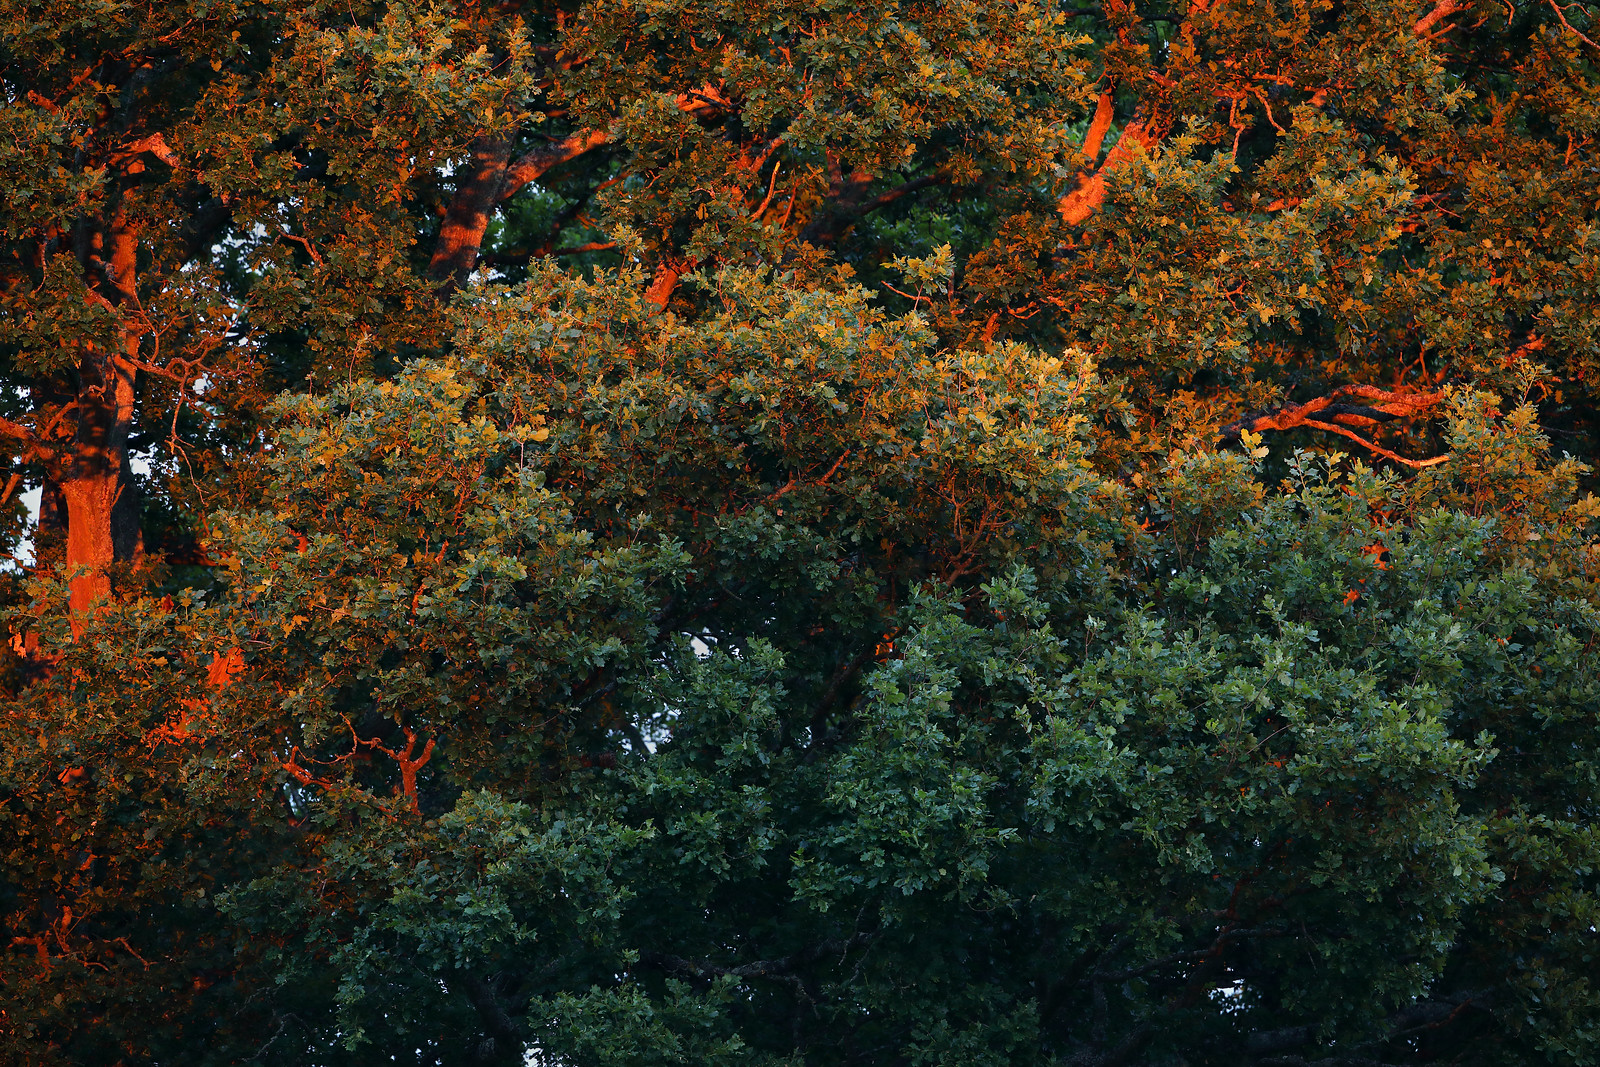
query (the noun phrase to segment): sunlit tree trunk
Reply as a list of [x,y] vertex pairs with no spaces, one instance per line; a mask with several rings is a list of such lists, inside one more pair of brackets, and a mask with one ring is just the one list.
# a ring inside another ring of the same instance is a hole
[[445,294],[464,284],[476,262],[490,218],[498,204],[511,149],[512,136],[508,133],[480,137],[470,147],[470,157],[464,166],[456,194],[446,211],[436,247],[430,263],[430,273]]
[[[105,230],[91,238],[86,268],[103,276],[94,280],[99,298],[122,317],[121,352],[89,344],[79,360],[73,439],[58,454],[55,473],[66,512],[65,565],[70,575],[70,604],[75,615],[89,611],[95,602],[110,595],[109,565],[135,557],[142,546],[128,465],[128,438],[134,420],[136,363],[141,332],[136,292],[137,236],[120,213]],[[74,633],[81,629],[81,621],[74,620]]]

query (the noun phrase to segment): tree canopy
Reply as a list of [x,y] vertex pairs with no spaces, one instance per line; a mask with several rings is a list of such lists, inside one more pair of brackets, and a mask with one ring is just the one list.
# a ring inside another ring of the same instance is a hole
[[1600,353],[1600,48],[1593,5],[1529,0],[1157,0],[796,3],[0,0],[0,437],[7,443],[0,794],[0,1057],[23,1064],[524,1064],[564,1067],[1573,1064],[1600,1060],[1600,501],[1590,494]]

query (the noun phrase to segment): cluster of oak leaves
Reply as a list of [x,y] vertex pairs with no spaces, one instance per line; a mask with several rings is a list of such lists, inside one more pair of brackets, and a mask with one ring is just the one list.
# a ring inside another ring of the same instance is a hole
[[[29,40],[70,69],[72,32],[195,50],[181,70],[197,118],[90,175],[112,191],[56,198],[120,240],[133,213],[200,215],[189,189],[257,185],[222,203],[238,238],[184,254],[213,268],[225,343],[208,341],[201,271],[160,273],[179,237],[139,230],[139,285],[59,239],[6,290],[11,399],[77,397],[15,416],[45,488],[80,477],[41,411],[89,411],[89,355],[49,363],[40,323],[99,292],[128,373],[157,469],[141,490],[199,538],[190,565],[33,566],[8,594],[14,651],[0,751],[0,1055],[19,1063],[487,1063],[567,1065],[1573,1064],[1600,1058],[1600,503],[1587,494],[1596,319],[1596,58],[1582,5],[1152,5],[1107,4],[1082,11],[989,4],[695,8],[641,3],[544,10],[449,12],[289,5],[295,33],[196,6],[153,38],[85,7],[43,28],[18,4],[7,54],[8,122],[37,111],[5,166],[30,205],[57,194],[22,182],[79,83],[17,68]],[[442,133],[431,180],[458,197],[427,223],[383,145],[407,121]],[[284,141],[226,142],[212,76],[247,122],[281,105]],[[465,245],[454,227],[482,162],[500,181]],[[341,161],[326,130],[363,121],[352,99],[376,100],[371,136]],[[554,105],[505,132],[483,87]],[[535,169],[593,164],[514,201]],[[517,138],[548,155],[515,171]],[[192,348],[162,364],[151,337]],[[248,380],[273,401],[228,400]],[[251,53],[283,53],[247,78]]]

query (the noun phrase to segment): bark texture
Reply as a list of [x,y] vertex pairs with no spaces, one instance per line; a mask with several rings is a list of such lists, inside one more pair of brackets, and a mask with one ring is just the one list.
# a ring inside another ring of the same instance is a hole
[[430,262],[430,275],[438,282],[440,295],[446,295],[463,285],[474,267],[490,217],[499,202],[511,148],[510,133],[481,136],[470,146],[470,157],[454,197],[447,209],[436,247]]

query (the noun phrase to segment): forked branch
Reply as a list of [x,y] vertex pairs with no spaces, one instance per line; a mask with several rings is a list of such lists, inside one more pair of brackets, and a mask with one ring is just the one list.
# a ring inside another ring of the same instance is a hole
[[[1081,179],[1079,185],[1059,201],[1059,212],[1068,225],[1081,225],[1103,204],[1106,193],[1106,179],[1109,174],[1129,162],[1140,148],[1148,152],[1160,139],[1160,134],[1141,118],[1128,124],[1097,170]],[[1104,129],[1094,129],[1104,118],[1109,126],[1110,105],[1098,109],[1082,151],[1087,157],[1091,148],[1098,154],[1099,147],[1098,138],[1104,138]]]

